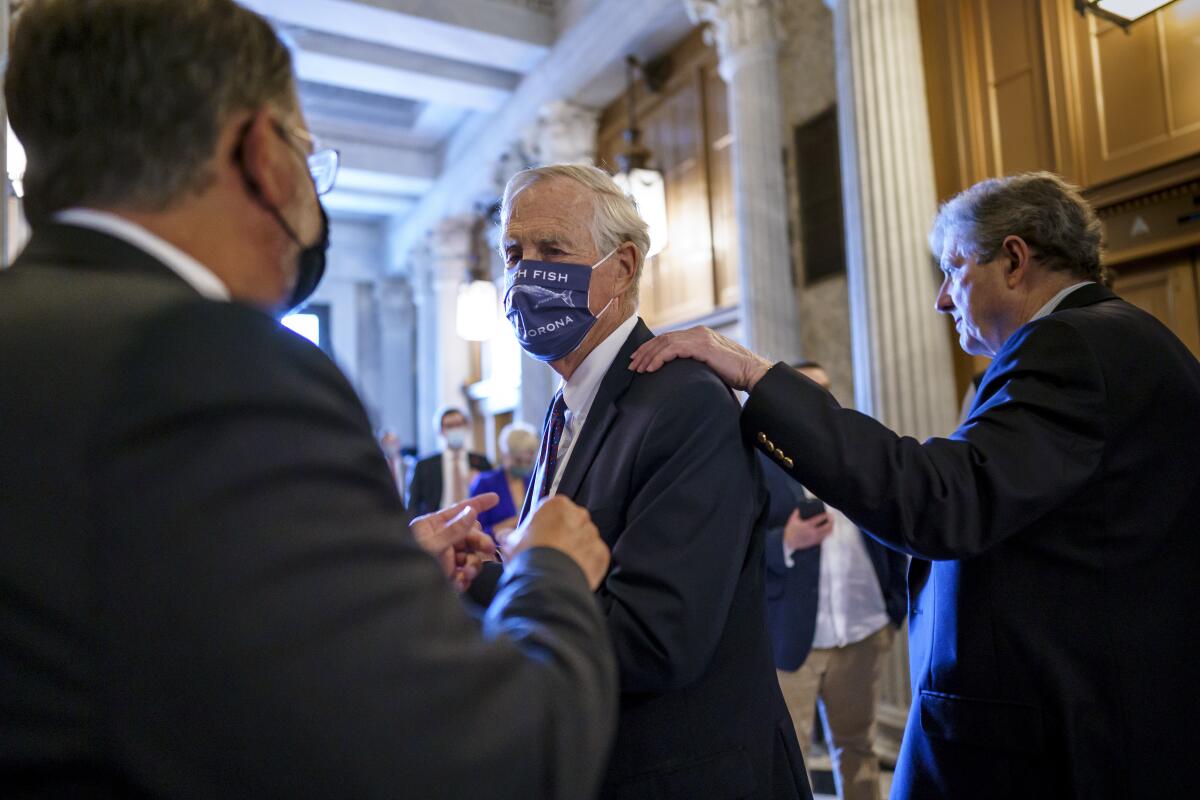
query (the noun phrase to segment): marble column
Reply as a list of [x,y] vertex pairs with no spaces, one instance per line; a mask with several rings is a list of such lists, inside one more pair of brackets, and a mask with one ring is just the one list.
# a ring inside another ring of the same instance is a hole
[[526,149],[536,164],[568,163],[594,165],[597,142],[598,116],[595,111],[567,101],[555,101],[542,106],[538,114],[537,121],[528,131]]
[[800,340],[788,230],[788,205],[785,186],[783,125],[778,55],[783,27],[780,20],[785,0],[685,0],[693,22],[708,22],[718,48],[720,73],[728,87],[729,118],[733,139],[731,150],[740,280],[740,321],[744,344],[770,360],[794,361],[799,355]]
[[427,248],[417,248],[412,256],[417,312],[417,384],[417,438],[420,451],[429,452],[435,449],[437,433],[432,427],[432,417],[440,406],[448,404],[466,405],[464,387],[470,378],[470,352],[468,343],[458,336],[456,328],[457,298],[459,288],[466,279],[473,260],[472,238],[475,221],[469,214],[444,218],[432,231]]
[[373,304],[378,322],[378,350],[387,357],[379,359],[375,393],[379,426],[393,431],[405,445],[419,442],[420,421],[417,417],[417,382],[412,377],[417,374],[417,310],[412,285],[405,278],[391,277],[375,283]]
[[[916,0],[825,0],[834,10],[843,188],[856,407],[899,433],[922,438],[949,433],[955,427],[956,413],[950,345],[944,323],[933,307],[937,286],[925,238],[936,211],[936,196]],[[911,699],[906,637],[899,637],[884,671],[880,713],[880,752],[895,751]]]

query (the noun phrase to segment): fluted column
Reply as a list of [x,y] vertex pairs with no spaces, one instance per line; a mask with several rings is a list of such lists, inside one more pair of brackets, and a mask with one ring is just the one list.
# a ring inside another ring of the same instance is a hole
[[798,357],[800,340],[788,235],[788,212],[783,163],[784,145],[778,55],[783,28],[779,18],[784,0],[686,0],[689,13],[694,22],[709,22],[718,48],[720,74],[728,86],[729,117],[733,140],[731,151],[741,293],[740,316],[744,342],[752,349],[771,360],[793,361]]
[[[898,432],[922,438],[949,433],[955,426],[956,412],[949,342],[944,326],[933,306],[937,287],[925,237],[937,209],[916,0],[826,0],[834,9],[842,170],[856,407]],[[895,752],[911,698],[906,637],[898,637],[882,678],[879,750]]]
[[463,387],[469,379],[470,353],[468,343],[458,336],[456,328],[457,298],[459,288],[466,278],[473,259],[472,236],[474,221],[470,216],[463,215],[443,219],[432,232],[427,253],[418,253],[415,257],[417,268],[413,273],[418,282],[416,294],[418,321],[418,389],[417,438],[422,452],[431,451],[437,443],[431,420],[437,408],[445,404],[464,404]]
[[374,303],[378,320],[378,346],[381,356],[379,360],[376,397],[379,426],[395,432],[403,444],[414,444],[418,441],[419,427],[416,405],[417,382],[413,379],[417,372],[417,309],[411,284],[403,278],[388,278],[375,284]]

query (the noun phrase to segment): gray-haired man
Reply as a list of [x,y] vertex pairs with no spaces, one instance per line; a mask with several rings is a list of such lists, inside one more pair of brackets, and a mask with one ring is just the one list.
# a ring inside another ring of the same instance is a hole
[[[410,523],[362,407],[347,381],[320,351],[281,327],[269,313],[300,302],[320,278],[327,235],[318,195],[332,183],[333,157],[316,154],[297,105],[290,56],[266,21],[229,0],[29,0],[17,20],[4,87],[13,125],[28,151],[25,200],[34,238],[0,286],[0,678],[0,796],[586,798],[597,784],[614,726],[616,676],[603,622],[591,593],[605,572],[609,555],[584,511],[559,498],[539,508],[513,550],[496,599],[481,622],[467,613],[446,578],[468,581],[491,541],[473,524],[495,495]],[[503,735],[477,736],[502,718]]]
[[1200,773],[1187,769],[1200,713],[1190,621],[1200,618],[1196,578],[1200,557],[1200,363],[1169,330],[1101,285],[1100,224],[1077,190],[1049,173],[1032,173],[979,183],[943,206],[930,241],[944,274],[936,309],[953,316],[966,352],[993,356],[966,420],[949,438],[923,442],[899,437],[868,417],[839,407],[822,389],[784,365],[773,365],[703,328],[653,342],[633,359],[634,370],[653,369],[676,357],[691,356],[709,363],[729,383],[751,391],[742,419],[743,430],[797,479],[885,544],[915,556],[909,577],[911,662],[914,697],[892,791],[892,798],[1099,798],[1200,796]]
[[618,734],[601,794],[604,798],[803,798],[810,794],[794,731],[775,678],[764,614],[762,534],[755,526],[764,494],[752,450],[740,439],[737,402],[711,371],[696,362],[679,362],[654,375],[634,375],[626,367],[634,350],[654,336],[636,314],[638,282],[649,242],[646,229],[633,204],[600,169],[576,166],[552,166],[521,172],[508,183],[502,209],[502,245],[507,267],[506,308],[518,338],[529,354],[549,363],[564,381],[546,416],[539,461],[523,512],[526,516],[539,497],[564,494],[589,509],[613,555],[613,566],[597,593],[617,655],[622,690]]

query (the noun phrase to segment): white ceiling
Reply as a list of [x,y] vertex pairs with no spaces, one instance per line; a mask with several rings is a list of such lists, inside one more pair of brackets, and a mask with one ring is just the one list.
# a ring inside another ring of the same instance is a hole
[[342,167],[335,190],[325,199],[334,216],[396,220],[409,213],[441,172],[443,147],[450,135],[471,118],[495,112],[547,52],[555,36],[555,0],[239,0],[246,6],[269,18],[293,51],[302,104],[311,129],[322,141],[341,150]]
[[271,20],[293,52],[302,104],[311,129],[324,142],[341,150],[342,168],[335,188],[325,200],[334,217],[383,220],[401,226],[443,174],[448,145],[454,153],[491,127],[490,120],[502,114],[523,82],[547,77],[530,75],[569,31],[577,37],[585,25],[588,44],[612,40],[612,52],[588,62],[593,73],[574,85],[587,87],[571,99],[599,108],[622,91],[624,57],[626,50],[647,59],[663,52],[690,28],[682,0],[644,0],[643,6],[664,10],[642,33],[596,29],[593,23],[605,5],[621,6],[611,0],[238,0]]

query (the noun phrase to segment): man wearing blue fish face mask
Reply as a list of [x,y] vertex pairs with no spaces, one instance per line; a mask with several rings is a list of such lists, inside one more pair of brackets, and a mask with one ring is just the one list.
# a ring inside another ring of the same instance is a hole
[[529,355],[549,363],[563,380],[544,422],[541,447],[521,515],[526,518],[543,498],[560,493],[587,508],[613,554],[612,568],[596,592],[617,654],[622,689],[618,734],[600,797],[641,798],[806,798],[811,796],[793,728],[776,681],[765,622],[763,541],[755,526],[765,498],[751,449],[740,439],[738,402],[708,368],[683,359],[652,375],[629,371],[631,353],[654,336],[637,314],[638,287],[650,239],[634,204],[599,168],[557,164],[518,173],[507,185],[501,211],[506,272],[505,309],[520,343]]

